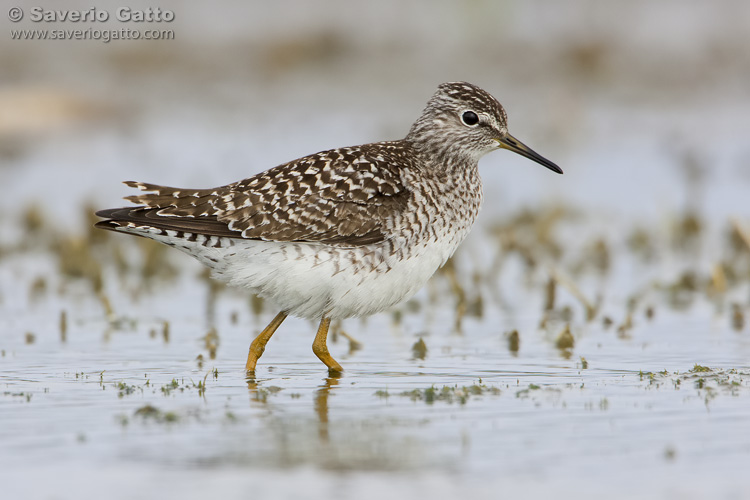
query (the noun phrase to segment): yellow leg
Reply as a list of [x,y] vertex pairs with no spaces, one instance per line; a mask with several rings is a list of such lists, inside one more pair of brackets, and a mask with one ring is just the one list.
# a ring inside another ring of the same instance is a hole
[[327,336],[331,319],[323,317],[322,319],[312,346],[313,351],[318,358],[327,366],[330,374],[339,374],[343,372],[343,369],[340,364],[333,359],[328,350],[327,345]]
[[250,346],[246,366],[246,373],[250,374],[254,373],[257,362],[263,353],[266,345],[274,333],[288,315],[284,312],[280,312],[258,336],[253,341]]

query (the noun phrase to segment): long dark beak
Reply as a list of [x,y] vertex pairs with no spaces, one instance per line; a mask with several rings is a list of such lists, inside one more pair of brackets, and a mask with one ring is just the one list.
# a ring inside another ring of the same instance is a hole
[[519,141],[509,134],[506,134],[505,137],[496,140],[501,148],[507,149],[534,161],[559,174],[563,174],[563,170],[554,163],[541,156],[530,148]]

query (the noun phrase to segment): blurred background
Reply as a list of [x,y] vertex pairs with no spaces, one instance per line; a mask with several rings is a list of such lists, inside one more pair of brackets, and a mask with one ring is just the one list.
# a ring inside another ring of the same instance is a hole
[[[243,2],[128,1],[131,11],[158,8],[175,13],[172,22],[123,23],[114,19],[121,2],[62,0],[40,4],[0,0],[0,386],[0,433],[0,480],[15,498],[102,498],[160,497],[298,498],[301,491],[331,498],[514,496],[597,498],[745,498],[750,436],[747,429],[750,345],[745,318],[750,311],[750,52],[750,2],[542,0]],[[455,257],[412,301],[366,321],[350,320],[343,326],[359,340],[331,339],[331,351],[347,370],[341,380],[326,375],[308,347],[315,326],[290,317],[270,343],[255,380],[240,373],[248,343],[277,311],[256,298],[218,286],[190,258],[147,241],[93,230],[94,210],[124,205],[125,179],[196,188],[226,184],[319,150],[403,137],[440,82],[457,80],[473,82],[496,96],[508,112],[510,133],[564,169],[562,177],[505,150],[488,155],[480,163],[486,202],[477,226]],[[28,40],[22,30],[122,30],[169,30],[161,40]],[[107,11],[108,22],[33,22],[32,7]],[[11,22],[12,8],[23,8],[23,20]]]
[[[750,147],[746,139],[750,124],[750,31],[746,29],[750,7],[741,0],[702,3],[636,1],[614,4],[580,0],[563,4],[542,1],[330,2],[286,1],[271,3],[229,1],[187,5],[181,2],[160,2],[158,6],[176,14],[172,23],[121,23],[114,20],[117,2],[98,1],[96,7],[111,14],[107,23],[39,23],[28,19],[12,24],[4,14],[14,4],[4,0],[0,85],[0,177],[7,194],[0,201],[5,218],[29,203],[39,203],[65,221],[76,220],[83,200],[109,207],[128,191],[117,182],[132,179],[187,187],[220,186],[309,153],[333,147],[402,137],[441,81],[468,80],[493,93],[507,109],[512,133],[565,168],[565,177],[554,176],[506,152],[490,155],[481,163],[488,199],[484,221],[514,207],[562,200],[599,213],[627,218],[663,215],[696,202],[713,217],[740,210],[750,179]],[[173,30],[173,40],[10,40],[9,29],[123,28]],[[89,9],[89,3],[72,0],[46,8]],[[688,171],[701,177],[695,192],[686,190]],[[129,2],[133,10],[154,7],[150,2]]]

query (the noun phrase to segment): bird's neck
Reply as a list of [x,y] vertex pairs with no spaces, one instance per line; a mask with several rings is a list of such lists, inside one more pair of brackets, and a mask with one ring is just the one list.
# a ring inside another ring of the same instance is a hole
[[417,156],[422,160],[421,163],[426,166],[429,170],[441,176],[450,177],[456,175],[461,175],[468,170],[473,170],[477,169],[478,163],[478,159],[465,149],[450,141],[442,140],[432,137],[421,138],[421,140],[411,140],[408,136],[405,140]]

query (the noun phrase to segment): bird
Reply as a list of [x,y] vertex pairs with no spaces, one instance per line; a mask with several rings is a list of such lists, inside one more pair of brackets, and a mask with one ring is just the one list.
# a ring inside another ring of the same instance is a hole
[[412,297],[451,256],[469,233],[484,200],[477,162],[485,155],[500,148],[513,151],[561,175],[563,170],[509,134],[506,110],[491,94],[470,82],[441,83],[403,139],[326,150],[293,160],[234,183],[207,189],[185,189],[132,181],[124,183],[142,192],[124,198],[137,206],[101,210],[95,227],[149,238],[185,252],[210,268],[212,278],[247,290],[275,303],[280,311],[250,344],[244,372],[252,376],[270,338],[288,315],[320,321],[311,349],[326,366],[330,375],[341,375],[343,369],[328,351],[327,338],[330,321],[371,315],[388,309]]

